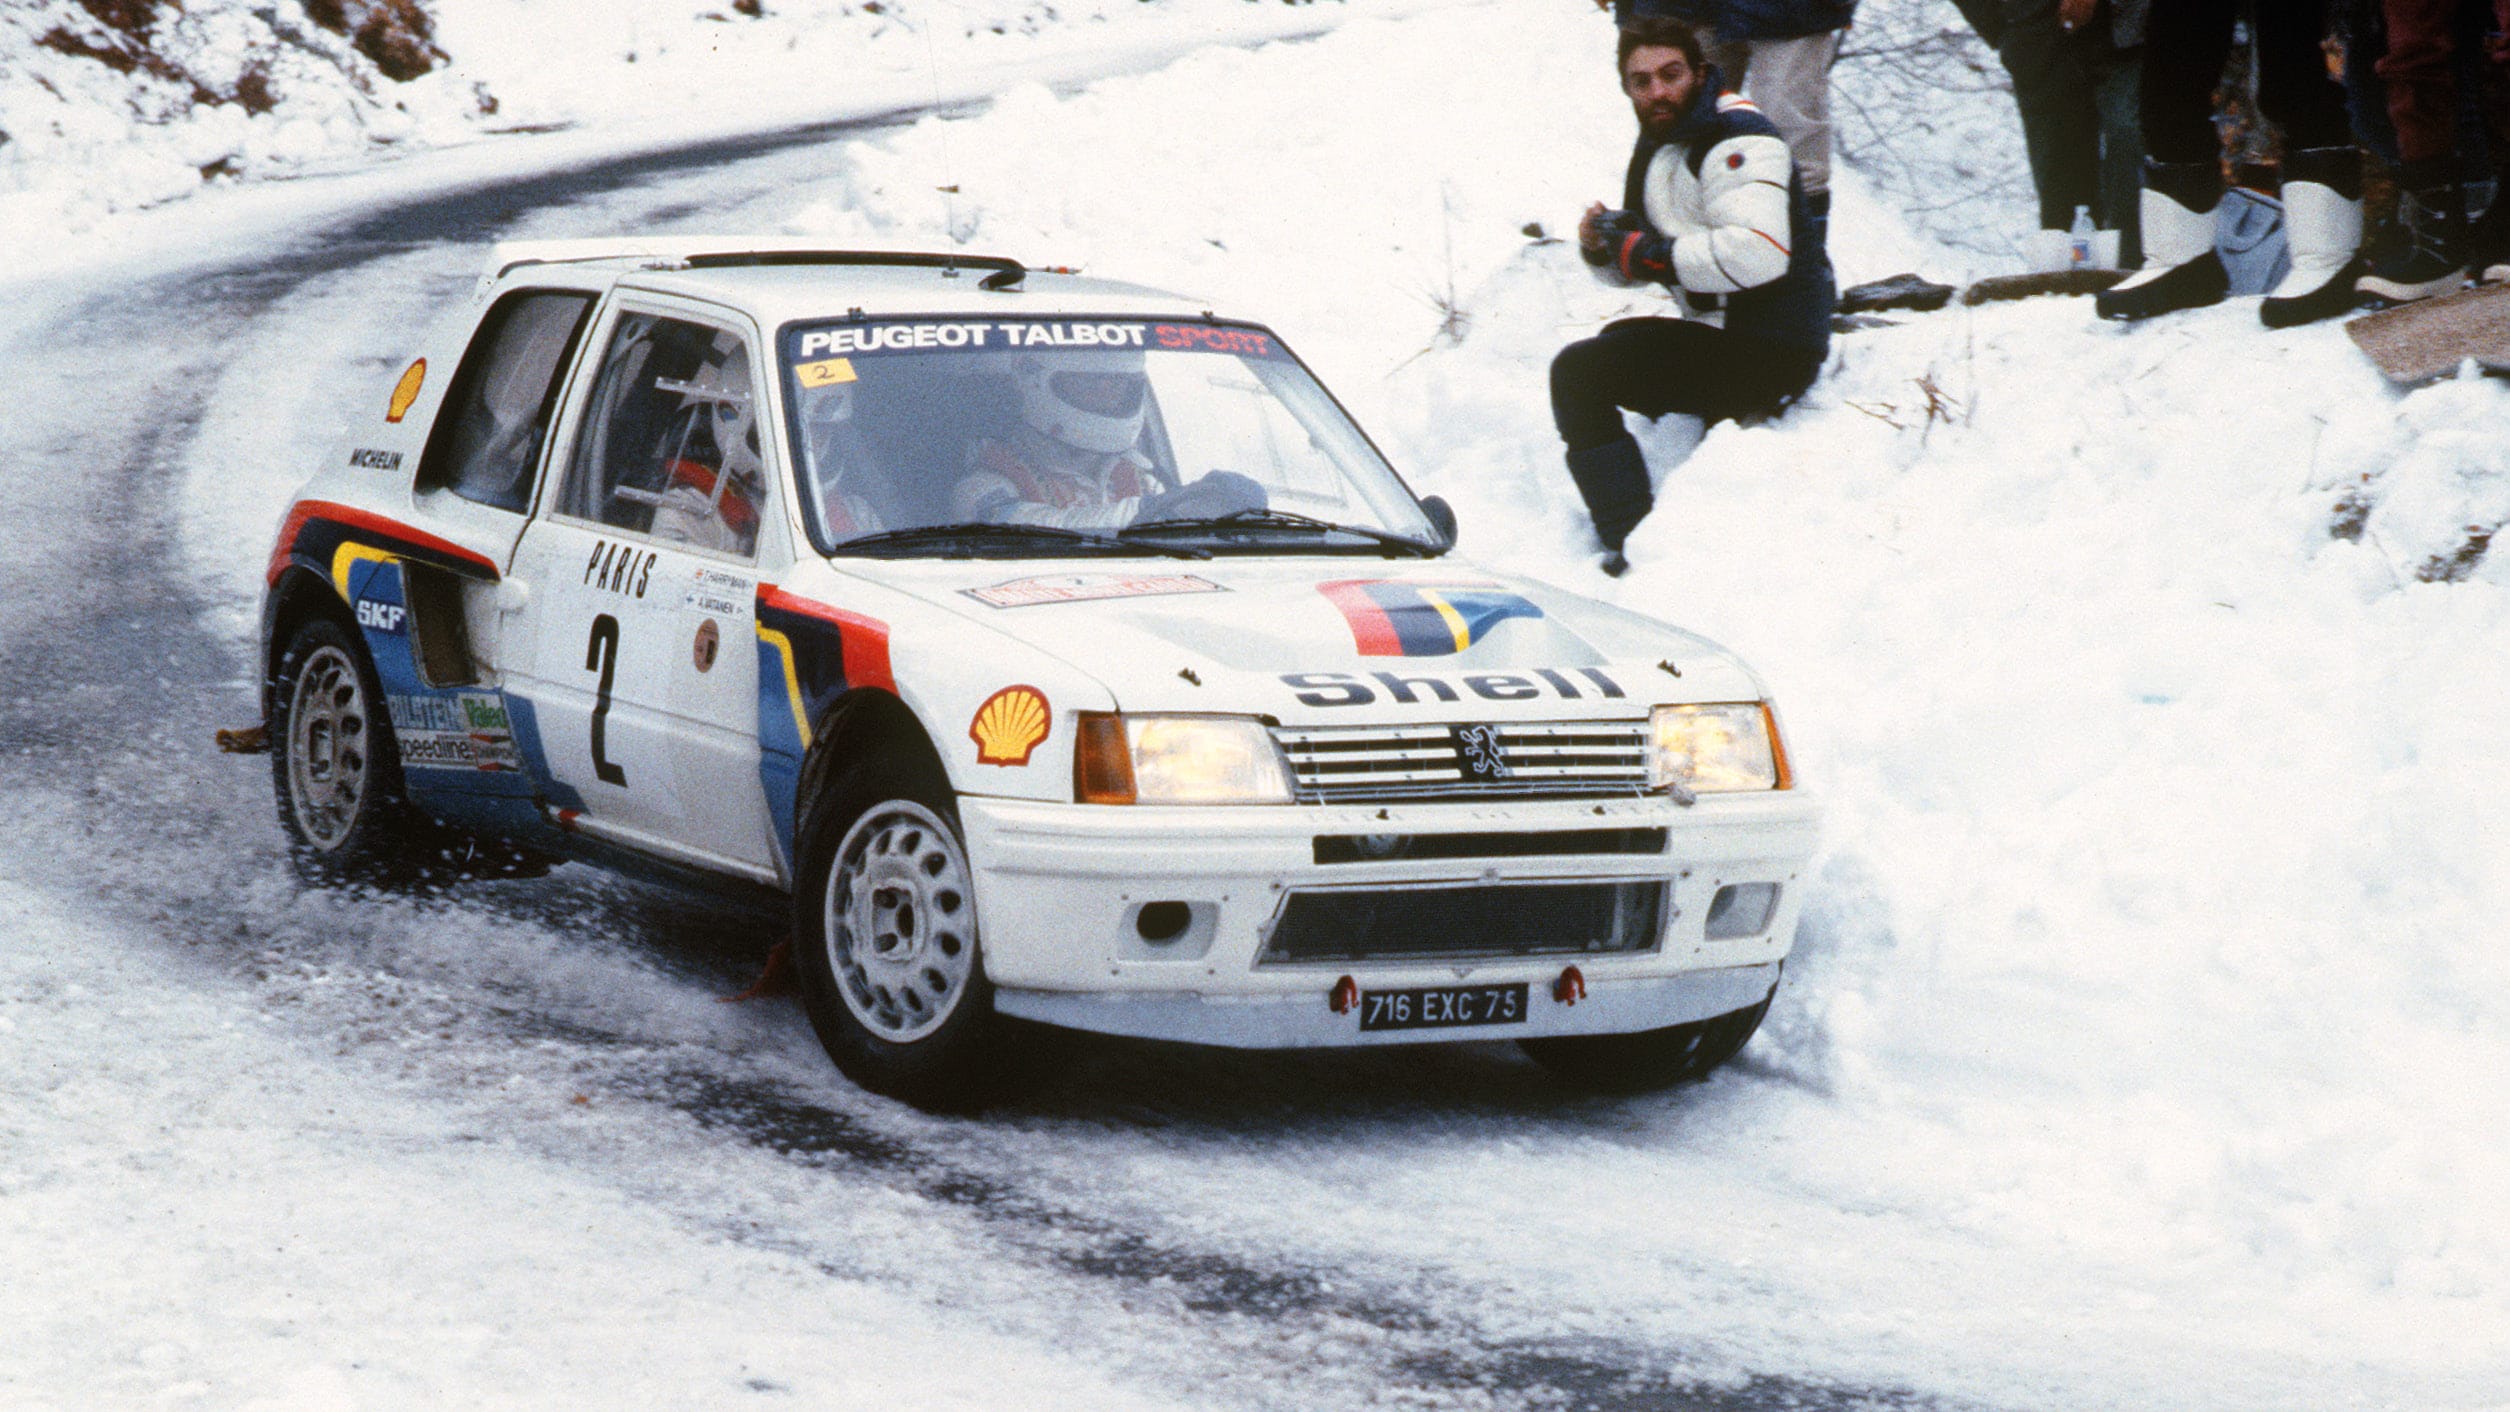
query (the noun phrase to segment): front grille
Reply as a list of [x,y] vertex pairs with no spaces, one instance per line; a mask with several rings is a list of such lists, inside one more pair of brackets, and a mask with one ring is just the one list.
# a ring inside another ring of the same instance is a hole
[[1278,728],[1273,732],[1291,765],[1301,803],[1388,802],[1476,796],[1555,797],[1626,796],[1644,793],[1647,784],[1646,727],[1641,721],[1448,725]]
[[1660,934],[1666,884],[1660,881],[1437,886],[1365,890],[1305,891],[1288,896],[1260,957],[1263,965],[1631,953],[1652,950]]

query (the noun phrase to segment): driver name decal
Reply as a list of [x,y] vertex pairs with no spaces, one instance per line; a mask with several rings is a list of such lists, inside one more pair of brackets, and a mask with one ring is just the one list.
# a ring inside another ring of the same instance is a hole
[[1461,653],[1488,635],[1498,623],[1513,618],[1541,619],[1543,612],[1535,603],[1494,583],[1468,581],[1429,583],[1395,580],[1343,580],[1318,585],[1350,626],[1358,653],[1363,656],[1434,656]]

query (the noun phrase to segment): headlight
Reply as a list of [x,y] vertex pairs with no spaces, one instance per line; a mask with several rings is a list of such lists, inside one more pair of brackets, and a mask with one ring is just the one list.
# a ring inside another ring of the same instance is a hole
[[1764,702],[1657,706],[1651,714],[1650,787],[1700,793],[1790,788],[1791,781],[1772,715]]
[[1266,726],[1259,720],[1241,717],[1135,715],[1078,713],[1074,796],[1083,803],[1236,804],[1291,802],[1289,774]]

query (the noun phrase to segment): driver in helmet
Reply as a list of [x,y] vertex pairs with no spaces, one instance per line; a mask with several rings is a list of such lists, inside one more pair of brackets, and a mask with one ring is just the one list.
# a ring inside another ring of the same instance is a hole
[[1080,529],[1113,529],[1147,520],[1198,518],[1263,507],[1265,495],[1255,482],[1230,472],[1215,472],[1189,485],[1163,491],[1139,445],[1150,398],[1142,351],[1101,348],[1018,354],[1013,372],[1021,419],[1010,440],[983,439],[971,450],[969,471],[952,492],[952,518],[967,522],[1022,523]]
[[746,359],[736,340],[729,349],[718,347],[680,390],[684,401],[671,420],[662,451],[663,483],[650,527],[655,538],[738,555],[750,555],[756,543],[764,481],[756,416]]
[[822,527],[829,541],[840,541],[884,528],[866,493],[875,463],[869,447],[855,420],[857,383],[848,381],[805,390],[801,410],[810,470]]

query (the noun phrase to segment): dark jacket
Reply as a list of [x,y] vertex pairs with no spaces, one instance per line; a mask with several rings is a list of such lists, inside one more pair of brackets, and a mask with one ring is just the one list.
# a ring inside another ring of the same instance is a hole
[[1857,0],[1614,0],[1615,23],[1627,26],[1634,18],[1678,18],[1709,29],[1720,42],[1794,38],[1842,29],[1850,23]]
[[1719,92],[1719,77],[1712,65],[1686,115],[1663,144],[1641,136],[1629,161],[1623,203],[1635,226],[1612,251],[1611,269],[1624,279],[1662,284],[1690,295],[1689,303],[1723,309],[1723,325],[1730,333],[1818,353],[1826,352],[1837,291],[1825,248],[1808,217],[1806,201],[1784,142],[1759,110],[1736,95]]

